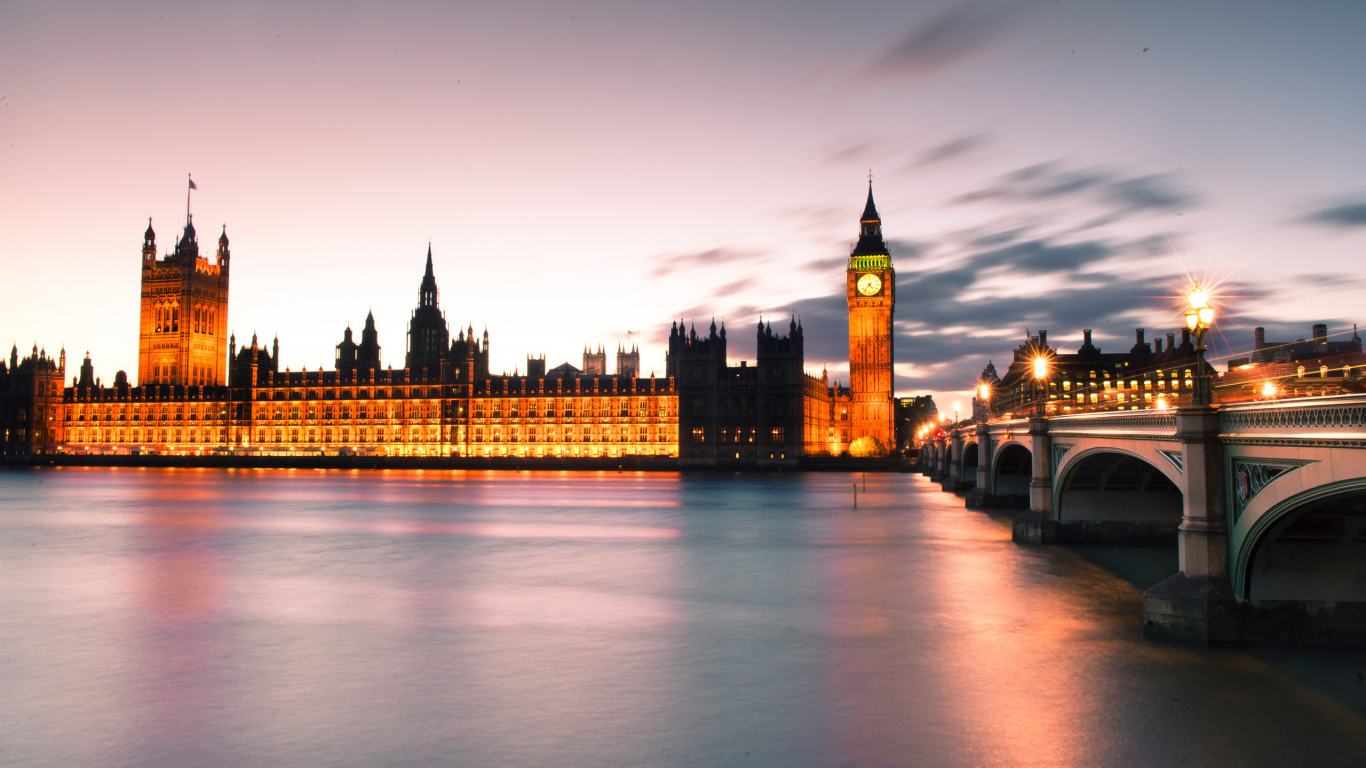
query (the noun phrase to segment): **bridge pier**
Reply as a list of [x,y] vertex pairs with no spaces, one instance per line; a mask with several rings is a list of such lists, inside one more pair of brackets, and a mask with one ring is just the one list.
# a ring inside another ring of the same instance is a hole
[[947,453],[948,465],[945,477],[941,482],[942,490],[950,492],[959,490],[962,479],[962,460],[963,442],[961,429],[955,428],[949,436]]
[[944,442],[942,438],[936,438],[932,445],[933,458],[929,475],[929,480],[937,482],[943,479],[944,454]]
[[991,477],[992,463],[991,459],[993,450],[991,442],[989,425],[983,422],[976,425],[975,431],[978,448],[978,463],[976,471],[976,484],[968,493],[966,497],[966,505],[970,508],[980,508],[985,505],[985,501],[989,493],[989,482]]
[[1184,502],[1183,520],[1178,530],[1179,572],[1146,591],[1144,597],[1144,636],[1205,644],[1235,642],[1241,639],[1237,606],[1229,578],[1229,539],[1224,487],[1224,452],[1220,434],[1219,412],[1214,406],[1188,406],[1177,410],[1177,437],[1182,447],[1183,492]]
[[1057,530],[1053,512],[1053,494],[1051,444],[1047,416],[1036,416],[1029,419],[1029,431],[1031,448],[1032,474],[1030,485],[1030,508],[1013,519],[1013,540],[1047,544],[1057,540]]

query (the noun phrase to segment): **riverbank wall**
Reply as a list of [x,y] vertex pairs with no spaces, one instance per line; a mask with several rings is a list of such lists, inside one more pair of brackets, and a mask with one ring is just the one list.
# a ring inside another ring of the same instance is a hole
[[187,454],[75,454],[60,453],[7,458],[2,467],[156,467],[238,469],[441,470],[629,471],[688,472],[772,472],[795,471],[828,472],[910,472],[914,465],[897,459],[826,457],[803,458],[796,466],[779,467],[747,461],[719,462],[705,466],[681,466],[676,458],[648,456],[600,457],[433,457],[314,455],[291,456]]

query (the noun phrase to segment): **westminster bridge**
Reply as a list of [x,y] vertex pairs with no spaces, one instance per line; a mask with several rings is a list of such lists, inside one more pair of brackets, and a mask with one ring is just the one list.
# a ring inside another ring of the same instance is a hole
[[1343,395],[1229,405],[1052,416],[964,424],[945,429],[922,448],[922,469],[948,491],[965,492],[968,506],[1025,508],[1014,520],[1014,540],[1031,542],[1145,544],[1177,542],[1180,571],[1144,593],[1144,634],[1209,643],[1255,641],[1366,642],[1366,395]]

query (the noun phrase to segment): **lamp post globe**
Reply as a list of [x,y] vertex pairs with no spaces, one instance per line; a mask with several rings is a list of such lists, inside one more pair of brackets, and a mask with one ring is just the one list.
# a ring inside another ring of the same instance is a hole
[[1209,405],[1211,401],[1209,380],[1205,368],[1204,355],[1207,348],[1203,340],[1207,331],[1212,327],[1216,312],[1209,302],[1209,293],[1196,284],[1188,296],[1188,306],[1185,312],[1186,327],[1196,336],[1196,363],[1195,388],[1192,399],[1193,405]]

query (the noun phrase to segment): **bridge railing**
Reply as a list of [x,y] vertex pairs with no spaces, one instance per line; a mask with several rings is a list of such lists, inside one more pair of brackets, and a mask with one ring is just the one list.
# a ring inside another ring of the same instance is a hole
[[989,423],[988,428],[994,442],[1002,442],[1009,438],[1017,436],[1023,436],[1027,439],[1029,424],[1028,419],[1010,419],[1006,420],[994,420]]
[[1366,447],[1366,394],[1329,396],[1268,401],[1225,406],[1220,411],[1221,435],[1224,439],[1237,442],[1274,442],[1283,444],[1318,445],[1327,443],[1355,447]]
[[1049,417],[1049,434],[1083,435],[1099,437],[1163,437],[1174,438],[1176,431],[1176,418],[1174,410],[1144,410],[1127,412],[1100,412]]

